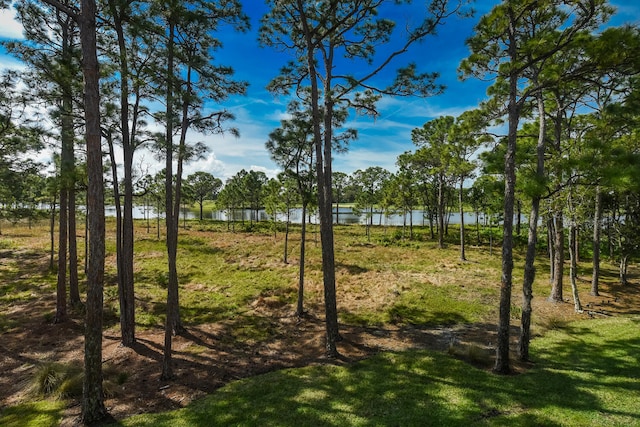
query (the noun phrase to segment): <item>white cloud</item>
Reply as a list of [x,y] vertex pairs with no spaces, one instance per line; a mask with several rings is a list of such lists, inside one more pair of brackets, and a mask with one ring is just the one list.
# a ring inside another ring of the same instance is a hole
[[392,118],[395,120],[420,118],[426,122],[428,119],[443,116],[452,116],[456,117],[469,110],[477,108],[477,104],[459,105],[451,105],[450,100],[446,103],[450,105],[441,105],[441,99],[436,97],[426,99],[416,98],[385,98],[381,100],[379,105],[381,113],[381,119],[387,119]]
[[20,72],[26,71],[27,67],[24,63],[10,56],[0,54],[0,62],[2,70],[14,70]]
[[268,178],[275,178],[282,170],[278,168],[276,168],[270,169],[263,166],[250,165],[249,169],[258,172],[264,172]]
[[21,24],[16,20],[16,13],[14,9],[2,9],[0,12],[0,38],[11,39],[23,39],[23,28]]
[[199,160],[195,162],[190,163],[185,166],[185,170],[184,177],[185,177],[199,171],[207,172],[218,178],[222,177],[224,173],[225,167],[224,163],[218,159],[216,157],[214,153],[210,153],[205,159]]

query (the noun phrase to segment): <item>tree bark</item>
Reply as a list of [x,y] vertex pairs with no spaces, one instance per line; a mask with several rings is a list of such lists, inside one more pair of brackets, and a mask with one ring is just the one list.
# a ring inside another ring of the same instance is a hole
[[54,319],[54,323],[60,323],[66,321],[67,317],[66,282],[67,263],[68,227],[68,194],[65,189],[61,188],[60,192],[59,217],[58,252],[57,275],[56,310],[56,314]]
[[549,281],[551,285],[554,281],[555,274],[554,267],[555,251],[553,243],[554,228],[555,230],[553,219],[551,216],[546,220],[547,226],[547,244],[549,260],[550,270]]
[[[521,361],[529,361],[530,330],[532,310],[533,288],[536,273],[535,264],[536,249],[538,234],[538,222],[539,216],[540,196],[537,195],[532,198],[532,205],[529,218],[528,239],[524,270],[523,291],[521,323],[521,328],[519,341],[518,356]],[[541,180],[544,176],[544,166],[546,123],[544,108],[544,101],[542,95],[537,96],[539,127],[539,132],[536,150],[536,177]]]
[[575,225],[575,221],[572,217],[569,233],[570,263],[570,276],[573,300],[574,300],[574,310],[578,313],[582,313],[582,308],[580,300],[576,281],[577,277],[577,262],[578,262],[576,241],[578,232],[577,231],[577,226]]
[[118,283],[118,291],[120,310],[121,342],[124,346],[130,347],[135,343],[134,332],[134,326],[132,325],[133,319],[129,317],[129,310],[126,308],[130,305],[127,298],[126,283],[124,278],[125,272],[124,262],[125,263],[123,247],[123,231],[124,223],[122,215],[121,195],[119,189],[119,183],[112,136],[110,132],[106,136],[108,143],[112,169],[113,188],[114,200],[116,215],[116,259]]
[[509,76],[508,127],[507,147],[505,157],[504,221],[503,226],[502,267],[497,345],[495,365],[493,369],[495,373],[506,374],[511,372],[509,356],[511,295],[512,291],[513,253],[513,223],[516,179],[515,170],[515,157],[520,108],[517,101],[518,85],[518,75],[514,68],[517,60],[517,51],[515,29],[516,19],[513,15],[513,10],[509,7],[509,43],[508,50],[512,67]]
[[69,279],[70,301],[72,307],[80,307],[82,304],[79,291],[78,264],[76,228],[76,193],[75,188],[71,188],[69,192],[68,217],[68,222],[69,226],[68,230],[69,244]]
[[522,215],[521,210],[522,208],[522,204],[520,200],[517,200],[516,203],[517,210],[516,221],[516,235],[519,236],[521,235],[521,220]]
[[460,258],[462,261],[466,261],[465,246],[465,232],[464,225],[465,227],[464,218],[463,193],[464,191],[463,185],[464,181],[464,177],[461,177],[460,181],[459,194],[460,223]]
[[299,268],[299,273],[298,294],[296,314],[299,318],[304,315],[304,282],[305,260],[306,238],[306,215],[307,203],[303,202],[302,206],[301,229],[301,234]]
[[54,266],[55,248],[55,222],[56,212],[57,198],[54,194],[53,199],[51,206],[50,229],[50,253],[49,270],[53,270]]
[[[323,83],[326,91],[324,95],[324,136],[321,128],[322,116],[319,106],[320,100],[318,84],[318,76],[314,54],[317,49],[312,39],[312,35],[304,12],[305,8],[302,0],[296,0],[297,8],[301,15],[301,22],[306,41],[307,63],[311,85],[311,95],[310,102],[312,110],[314,143],[316,155],[316,174],[318,187],[317,192],[322,259],[324,297],[325,303],[326,353],[328,357],[334,358],[338,356],[337,343],[339,336],[337,313],[333,230],[331,169],[332,153],[332,116],[333,106],[329,90],[331,83],[332,55],[329,53],[325,63],[327,74]],[[327,49],[331,52],[332,46]]]
[[96,28],[96,7],[95,0],[82,0],[79,19],[83,60],[83,67],[85,90],[85,110],[88,186],[87,194],[88,224],[91,231],[89,245],[89,259],[87,279],[87,294],[85,336],[85,354],[84,358],[85,370],[82,404],[82,419],[84,423],[89,424],[102,420],[107,416],[104,401],[102,383],[102,345],[103,301],[105,244],[104,197],[100,119],[99,73],[97,55]]
[[133,162],[135,131],[130,133],[129,124],[129,111],[128,68],[126,58],[126,48],[123,40],[119,40],[120,47],[121,73],[121,122],[123,146],[124,192],[124,206],[122,224],[122,241],[119,249],[122,253],[122,287],[123,295],[121,309],[121,338],[123,346],[132,347],[135,343],[135,303],[134,280],[134,237],[133,214]]
[[172,339],[177,321],[175,307],[178,303],[176,296],[178,287],[176,258],[177,254],[177,222],[173,217],[173,130],[173,81],[174,63],[173,46],[175,29],[172,20],[172,16],[169,16],[167,71],[166,120],[166,137],[165,200],[166,243],[168,258],[168,273],[167,296],[166,318],[164,347],[161,380],[173,379],[172,352]]
[[590,295],[597,296],[599,295],[600,257],[601,230],[602,202],[602,196],[600,186],[596,186],[595,204],[593,224],[593,265],[591,285]]
[[627,277],[628,263],[628,254],[627,256],[626,254],[621,256],[619,266],[619,283],[625,287],[628,283]]
[[444,179],[440,174],[438,177],[438,191],[437,195],[438,213],[438,249],[444,249],[444,227],[445,229],[444,220],[444,214],[445,210],[444,205]]
[[[290,224],[291,208],[288,202],[286,207],[287,211],[286,215],[285,234],[284,247],[283,260],[284,264],[288,264],[288,248],[289,238]],[[277,235],[277,229],[276,214],[273,221],[274,227],[274,240]]]
[[561,211],[557,211],[554,216],[553,251],[553,279],[551,292],[549,300],[555,302],[563,302],[563,285],[564,263],[564,234],[563,215]]

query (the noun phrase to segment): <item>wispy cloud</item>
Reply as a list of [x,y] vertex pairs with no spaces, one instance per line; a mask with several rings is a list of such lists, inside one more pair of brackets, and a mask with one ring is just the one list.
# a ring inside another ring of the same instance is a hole
[[[16,13],[14,9],[0,9],[0,40],[8,40],[23,39],[23,28],[21,24],[16,21]],[[2,47],[0,47],[0,62],[2,65],[2,69],[7,70],[14,70],[21,71],[26,69],[26,65],[22,62],[11,56],[7,55]]]
[[16,20],[16,13],[14,9],[2,9],[0,12],[0,38],[7,39],[23,39],[23,28],[21,24]]

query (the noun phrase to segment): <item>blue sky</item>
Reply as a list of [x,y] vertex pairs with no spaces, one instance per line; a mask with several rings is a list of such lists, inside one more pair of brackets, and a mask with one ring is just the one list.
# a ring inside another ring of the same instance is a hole
[[[494,0],[477,0],[474,6],[476,17],[464,19],[453,18],[439,28],[438,35],[413,46],[407,54],[389,68],[390,72],[410,62],[417,63],[421,71],[440,72],[440,82],[448,87],[443,94],[429,98],[383,98],[379,104],[379,116],[376,120],[351,115],[347,126],[358,129],[359,139],[351,143],[349,153],[334,156],[334,170],[348,173],[371,166],[380,166],[394,172],[397,155],[414,148],[410,136],[411,130],[438,116],[445,115],[458,115],[477,106],[485,97],[487,83],[474,80],[458,81],[456,69],[461,60],[469,54],[464,42],[471,34],[478,17],[487,12],[498,2]],[[251,18],[252,30],[246,33],[225,32],[219,36],[225,46],[216,55],[220,64],[232,66],[238,79],[250,81],[247,96],[230,98],[223,106],[236,116],[234,124],[240,131],[239,139],[231,135],[190,135],[190,141],[204,141],[212,149],[206,159],[187,165],[184,172],[206,171],[224,180],[232,176],[241,169],[263,171],[272,178],[278,172],[278,168],[270,159],[265,147],[268,134],[280,124],[280,120],[286,117],[287,98],[275,97],[266,91],[265,86],[275,76],[289,56],[258,45],[257,34],[260,19],[267,9],[262,0],[244,0],[245,11]],[[640,0],[614,0],[610,2],[619,9],[611,24],[631,23],[640,24]],[[409,22],[415,22],[422,13],[425,1],[414,0],[413,5],[395,11],[394,18],[399,28]],[[0,38],[21,38],[21,27],[13,21],[8,10],[0,13]],[[151,154],[140,151],[135,162],[146,164],[152,172],[161,168]],[[21,67],[19,63],[0,52],[0,68]]]

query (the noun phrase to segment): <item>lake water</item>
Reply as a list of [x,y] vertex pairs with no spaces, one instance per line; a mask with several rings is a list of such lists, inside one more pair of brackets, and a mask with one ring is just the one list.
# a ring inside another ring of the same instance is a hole
[[[409,215],[404,216],[400,214],[386,215],[374,211],[372,225],[402,226],[403,224],[410,225]],[[336,223],[336,216],[340,224],[366,224],[369,219],[365,214],[357,215],[348,207],[341,207],[337,215],[334,208],[334,223]],[[233,218],[237,221],[247,221],[256,220],[256,212],[248,209],[238,210],[233,211]],[[137,219],[156,218],[157,212],[153,209],[145,209],[140,206],[134,206],[133,217]],[[210,219],[224,221],[229,219],[227,212],[216,210],[203,210],[203,219]],[[417,209],[412,211],[413,225],[417,226],[429,224],[428,218],[424,218],[424,210]],[[180,218],[199,219],[199,210],[183,209]],[[291,210],[290,222],[300,224],[302,209],[296,208]],[[450,213],[449,218],[449,224],[460,224],[460,213]],[[268,221],[272,218],[263,210],[258,210],[258,221]],[[465,213],[465,224],[475,223],[475,213]],[[105,216],[115,216],[115,207],[108,205],[105,209]],[[310,217],[310,223],[319,223],[319,218],[313,213]],[[278,214],[277,219],[284,222],[287,217],[283,214]],[[481,213],[479,220],[484,223],[485,217]]]

